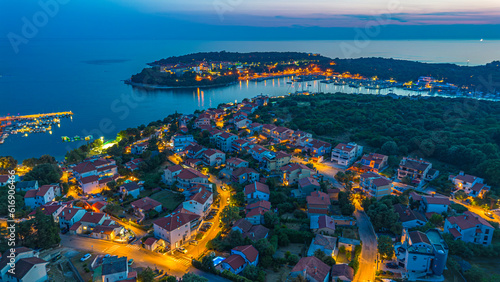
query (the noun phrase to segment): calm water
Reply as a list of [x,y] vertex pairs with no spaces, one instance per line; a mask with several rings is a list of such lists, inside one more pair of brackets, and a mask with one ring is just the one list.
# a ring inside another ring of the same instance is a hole
[[[147,40],[87,41],[66,40],[40,41],[32,40],[26,45],[21,46],[19,54],[14,54],[7,41],[0,41],[0,116],[8,114],[29,114],[72,110],[75,114],[72,120],[64,119],[60,128],[53,128],[53,134],[30,134],[27,138],[12,134],[0,147],[0,155],[11,155],[20,160],[45,154],[51,154],[61,159],[67,150],[80,145],[76,143],[61,143],[61,136],[90,135],[113,138],[120,130],[157,120],[175,112],[190,113],[197,109],[215,107],[219,104],[255,96],[261,93],[273,96],[286,94],[295,90],[285,79],[235,84],[229,87],[203,90],[167,90],[147,91],[135,89],[121,82],[145,67],[145,63],[171,56],[203,51],[298,51],[319,53],[333,58],[346,56],[345,46],[353,47],[352,57],[389,57],[427,62],[446,62],[476,65],[500,59],[500,41],[373,41],[363,48],[358,48],[350,41],[295,41],[223,42]],[[351,92],[351,89],[323,85],[322,90]],[[309,90],[317,90],[317,83],[310,83]]]

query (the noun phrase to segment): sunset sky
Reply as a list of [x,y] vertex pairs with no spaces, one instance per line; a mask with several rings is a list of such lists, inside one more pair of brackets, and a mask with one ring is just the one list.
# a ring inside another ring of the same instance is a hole
[[87,38],[181,38],[248,39],[292,38],[297,35],[313,39],[333,39],[337,37],[351,36],[353,28],[363,28],[367,26],[379,25],[388,27],[380,35],[380,39],[389,38],[469,38],[475,37],[500,38],[500,0],[494,0],[348,0],[211,0],[88,0],[84,1],[68,0],[47,0],[35,1],[1,0],[0,5],[0,32],[7,34],[11,32],[21,32],[24,23],[23,18],[30,20],[39,12],[44,10],[40,3],[58,3],[58,10],[50,16],[48,22],[40,30],[39,37]]

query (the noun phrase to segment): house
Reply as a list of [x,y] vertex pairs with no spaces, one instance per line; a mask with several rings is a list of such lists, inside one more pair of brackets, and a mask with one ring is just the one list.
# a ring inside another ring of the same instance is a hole
[[34,181],[22,181],[17,183],[16,186],[16,190],[20,191],[37,190],[38,188],[38,181],[36,180],[32,180]]
[[207,150],[208,149],[196,143],[192,143],[192,144],[188,146],[185,148],[186,152],[186,158],[197,159],[203,158],[202,157],[202,155],[205,150]]
[[90,234],[91,237],[95,239],[109,240],[112,241],[118,236],[124,234],[124,229],[122,226],[116,225],[112,224],[114,225],[98,225],[93,228],[91,233]]
[[178,188],[184,189],[188,189],[189,188],[193,185],[199,183],[203,184],[207,184],[208,182],[208,177],[197,170],[192,168],[184,168],[174,177],[174,181],[178,181]]
[[439,171],[432,169],[432,163],[426,161],[421,159],[416,159],[405,157],[401,161],[398,170],[398,179],[402,180],[406,178],[410,180],[412,184],[417,185],[415,186],[420,187],[426,182],[431,181],[439,175]]
[[207,215],[213,202],[213,196],[212,192],[208,191],[207,189],[203,188],[201,191],[193,195],[191,195],[187,201],[183,202],[183,208],[198,215],[203,217]]
[[370,197],[374,197],[378,199],[391,194],[392,190],[392,181],[376,173],[372,172],[367,172],[360,176],[360,185],[363,189]]
[[118,171],[116,161],[112,159],[97,158],[84,161],[73,167],[73,174],[82,188],[84,193],[98,193],[105,184],[108,180],[115,179],[118,175]]
[[153,237],[149,237],[149,238],[145,240],[143,244],[144,244],[145,249],[152,251],[154,251],[158,248],[163,249],[166,245],[165,241],[161,239],[157,239]]
[[220,165],[225,163],[226,155],[225,153],[216,149],[207,149],[209,150],[205,150],[202,154],[202,158],[205,165],[212,166],[220,166]]
[[240,274],[247,265],[251,265],[256,266],[258,262],[258,258],[259,254],[257,250],[251,245],[247,245],[241,246],[236,247],[231,250],[231,254],[228,258],[224,259],[221,263],[222,268],[230,271],[235,274]]
[[272,132],[276,127],[275,125],[271,124],[264,124],[262,127],[262,133],[267,136],[269,137],[272,136]]
[[332,281],[337,281],[339,280],[343,282],[348,282],[353,281],[354,277],[354,269],[346,264],[336,264],[332,266],[331,273],[331,277]]
[[350,143],[346,144],[344,143],[340,143],[332,150],[331,161],[339,165],[347,167],[354,163],[356,159],[362,155],[363,147],[358,145],[355,143]]
[[[6,186],[9,182],[10,178],[10,175],[0,175],[0,187]],[[14,181],[13,179],[12,181]]]
[[234,117],[233,122],[237,129],[246,128],[252,123],[252,121],[245,117],[239,116],[241,117]]
[[107,206],[107,202],[101,201],[97,201],[93,204],[92,205],[92,210],[96,212],[104,212],[104,211]]
[[68,229],[74,225],[75,223],[79,222],[86,212],[84,209],[76,208],[71,208],[67,207],[63,209],[59,215],[59,223],[60,229]]
[[409,232],[407,229],[403,229],[403,232],[401,242],[395,246],[397,262],[399,266],[404,267],[403,278],[413,282],[429,275],[442,276],[445,267],[448,254],[448,246],[437,229],[431,229],[424,233],[420,231],[413,231]]
[[[14,249],[15,251],[11,253],[9,250],[4,253],[0,262],[0,265],[2,273],[1,281],[9,281],[32,282],[39,282],[48,281],[47,269],[46,267],[48,262],[38,257],[38,253],[36,253],[32,250],[24,247],[19,247]],[[11,254],[15,254],[13,258],[11,258]],[[14,265],[13,269],[10,265]]]
[[260,176],[258,172],[251,168],[246,167],[242,167],[234,170],[231,177],[232,181],[241,184],[248,182],[252,183],[258,181]]
[[361,159],[359,163],[361,165],[360,170],[365,171],[371,171],[376,173],[380,172],[387,167],[388,163],[388,156],[376,153],[369,153],[371,154],[364,155]]
[[337,226],[354,226],[358,223],[356,223],[356,219],[353,217],[345,216],[335,215],[331,217],[334,219],[336,227]]
[[483,197],[485,193],[489,191],[490,189],[490,187],[485,184],[480,183],[476,183],[472,188],[468,189],[465,190],[468,195],[472,197]]
[[87,230],[92,230],[95,226],[103,224],[105,220],[109,220],[110,218],[107,214],[103,213],[91,212],[86,212],[80,220],[79,222],[82,226],[84,231]]
[[335,233],[335,221],[333,218],[326,215],[320,215],[318,216],[311,216],[310,221],[310,229],[316,234],[321,234],[333,236]]
[[42,205],[44,205],[54,200],[55,198],[55,192],[52,185],[44,185],[39,189],[35,190],[35,189],[27,191],[24,197],[25,205],[33,209]]
[[148,149],[149,143],[147,142],[140,142],[142,143],[135,144],[131,146],[131,153],[137,155],[139,155],[146,151],[147,147]]
[[273,157],[274,153],[273,152],[267,149],[262,146],[258,145],[253,145],[249,151],[249,152],[255,160],[257,160],[259,163],[263,161],[266,156],[271,159],[271,158],[275,158]]
[[435,195],[437,194],[433,194],[430,196],[422,196],[421,207],[422,210],[426,213],[434,212],[440,214],[447,212],[448,208],[450,204],[450,201],[448,197],[440,196]]
[[248,127],[248,128],[252,134],[256,133],[257,132],[261,132],[263,127],[263,125],[259,123],[251,123]]
[[215,136],[215,141],[216,147],[225,152],[229,152],[232,151],[232,142],[238,139],[238,136],[234,134],[225,132],[223,132]]
[[317,158],[319,158],[325,156],[329,156],[331,152],[332,148],[331,144],[326,142],[315,139],[312,139],[312,140],[306,143],[305,146],[306,149],[312,157]]
[[200,216],[194,213],[181,209],[170,214],[165,217],[158,219],[153,222],[154,230],[154,234],[156,238],[162,239],[170,245],[172,250],[181,246],[185,243],[189,241],[195,234],[199,226],[200,220]]
[[238,139],[234,141],[233,140],[232,147],[232,151],[237,152],[241,152],[245,151],[249,149],[250,142],[248,140],[242,139]]
[[333,188],[331,189],[327,189],[327,192],[329,196],[331,201],[338,201],[338,196],[340,191],[341,190],[337,188]]
[[242,235],[243,238],[248,238],[253,241],[257,241],[264,238],[267,238],[269,231],[269,229],[261,225],[254,225],[246,219],[242,218],[235,222],[235,223],[232,228],[233,231],[239,231]]
[[304,197],[311,194],[312,192],[316,191],[320,191],[320,185],[318,181],[315,178],[311,177],[305,177],[307,178],[303,178],[298,181],[298,185],[299,193]]
[[249,163],[249,162],[239,158],[234,157],[229,159],[226,162],[226,168],[232,170],[243,167],[248,167]]
[[462,240],[462,241],[476,244],[480,244],[488,247],[491,243],[494,231],[494,229],[490,223],[481,217],[476,214],[469,211],[465,211],[463,215],[460,215],[446,218],[444,228],[444,232],[452,234],[455,240]]
[[311,216],[318,215],[327,215],[330,207],[330,200],[329,196],[325,193],[318,191],[314,191],[308,196],[306,198],[309,218],[311,218]]
[[66,206],[67,205],[62,205],[56,202],[50,202],[50,203],[43,205],[39,207],[35,210],[30,213],[29,216],[30,219],[34,218],[35,215],[37,210],[39,210],[44,214],[53,216],[55,222],[58,223],[59,221],[59,215]]
[[265,184],[256,181],[250,184],[245,186],[244,189],[245,198],[248,199],[258,199],[268,201],[269,199],[270,194],[269,187]]
[[394,204],[394,209],[399,216],[399,220],[402,224],[403,228],[408,228],[408,229],[417,227],[425,225],[427,221],[426,217],[421,212],[412,210],[406,206],[400,204],[396,204],[395,206]]
[[282,151],[279,151],[275,153],[273,152],[269,152],[269,154],[264,154],[262,158],[261,165],[261,166],[269,171],[272,171],[277,170],[286,165],[290,163],[292,156],[291,154],[288,154]]
[[279,141],[279,143],[281,143],[289,141],[292,139],[292,135],[294,131],[285,127],[275,127],[271,132],[271,136]]
[[316,234],[315,239],[314,237],[307,252],[307,256],[314,256],[314,254],[316,250],[320,250],[324,252],[326,256],[334,256],[334,252],[336,248],[337,238],[335,237],[326,236],[321,234]]
[[330,281],[330,267],[315,256],[311,256],[309,257],[305,257],[301,258],[291,271],[290,276],[291,278],[295,278],[300,275],[308,281],[313,282],[325,282]]
[[171,141],[173,148],[174,152],[176,153],[184,151],[186,147],[190,145],[193,141],[194,143],[194,137],[191,135],[174,134],[176,135],[172,136]]
[[[264,224],[264,213],[269,212],[269,210],[262,206],[257,206],[250,209],[247,207],[250,205],[247,205],[246,215],[245,219],[254,225]],[[263,201],[266,202],[268,201]],[[270,207],[270,202],[269,205]]]
[[203,126],[210,126],[210,116],[207,114],[200,114],[194,121],[194,128],[200,128]]
[[129,277],[129,273],[127,257],[110,256],[112,257],[103,258],[102,267],[102,282],[111,282],[126,281]]
[[302,164],[296,163],[290,163],[280,168],[281,171],[283,184],[286,186],[296,183],[301,179],[309,177],[314,174],[314,171],[308,167]]
[[144,215],[149,212],[154,210],[155,211],[159,213],[162,211],[162,204],[159,202],[155,200],[148,197],[143,197],[145,198],[139,199],[131,203],[131,206],[134,208],[135,212]]
[[450,175],[449,180],[453,182],[455,186],[455,189],[460,190],[464,190],[469,196],[474,197],[483,196],[486,192],[490,190],[490,187],[483,183],[484,179],[474,176],[465,174],[462,170],[458,175]]
[[136,158],[126,163],[125,164],[125,168],[126,168],[132,171],[135,171],[139,169],[140,164],[144,162],[142,158]]
[[175,178],[183,169],[184,168],[180,165],[176,165],[168,167],[164,170],[164,179],[166,183],[166,184],[171,185],[176,181]]
[[339,248],[343,246],[346,250],[352,252],[354,251],[356,246],[361,245],[361,241],[354,239],[342,237],[339,237],[338,240],[338,246]]
[[120,187],[120,191],[122,194],[124,198],[128,196],[129,195],[136,199],[139,197],[141,189],[137,182],[132,181],[127,183],[126,183],[121,186]]

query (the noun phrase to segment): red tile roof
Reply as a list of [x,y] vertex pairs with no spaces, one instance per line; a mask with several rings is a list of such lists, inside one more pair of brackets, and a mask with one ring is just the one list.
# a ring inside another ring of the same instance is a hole
[[314,191],[310,194],[311,195],[306,197],[306,198],[308,205],[326,205],[326,206],[330,205],[330,199],[328,194],[318,191]]
[[245,261],[243,257],[239,255],[235,254],[232,255],[222,261],[222,263],[226,263],[230,265],[233,270],[235,270],[239,268],[245,264]]
[[355,149],[355,146],[343,143],[338,143],[340,144],[336,145],[335,149],[338,150],[345,151],[349,152]]
[[271,206],[271,204],[270,202],[265,200],[263,200],[249,204],[246,206],[246,210],[249,210],[260,207],[266,209],[266,210],[270,210]]
[[73,172],[74,171],[78,173],[81,174],[92,171],[96,170],[96,169],[95,165],[91,162],[89,161],[84,162],[80,163],[73,168]]
[[246,215],[247,218],[250,218],[258,215],[262,215],[266,212],[269,211],[264,209],[264,208],[259,207],[248,211]]
[[147,197],[140,199],[133,202],[131,204],[133,207],[147,211],[154,209],[159,206],[161,206],[161,203],[155,200],[148,197]]
[[233,228],[237,227],[241,229],[242,231],[242,233],[248,232],[251,229],[253,225],[247,220],[243,218],[235,222],[235,225],[234,223]]
[[448,205],[450,204],[450,202],[449,198],[440,196],[423,196],[429,205],[430,204]]
[[156,238],[152,237],[151,237],[147,239],[146,240],[144,243],[144,245],[152,246],[157,240]]
[[86,212],[85,214],[80,221],[83,222],[93,223],[96,224],[100,222],[106,215],[107,214],[95,212]]
[[324,281],[330,271],[330,266],[329,266],[313,255],[312,257],[305,257],[300,259],[299,261],[291,271],[292,272],[299,272],[303,273],[305,271],[307,275],[311,277],[317,281]]
[[183,169],[184,168],[180,165],[175,165],[173,166],[167,167],[167,171],[168,170],[171,172],[175,172]]
[[67,207],[66,209],[65,207],[59,215],[59,217],[67,221],[70,221],[78,212],[83,210],[84,211],[83,209],[71,208]]
[[478,225],[484,225],[493,228],[489,222],[480,217],[476,214],[469,211],[467,211],[462,215],[452,217],[448,217],[447,220],[453,225],[457,225],[463,230],[476,227]]
[[460,237],[462,236],[459,231],[455,228],[451,228],[448,230],[450,234],[454,236],[455,239]]
[[233,171],[232,175],[237,178],[242,175],[245,174],[250,174],[248,173],[254,174],[258,174],[258,172],[251,168],[245,167],[240,167]]
[[179,212],[174,212],[165,217],[158,219],[154,222],[154,224],[168,231],[171,231],[176,229],[198,218],[200,218],[200,216],[191,212],[183,211],[182,212],[178,211]]
[[259,253],[258,252],[252,245],[247,245],[243,246],[239,246],[232,249],[233,250],[241,252],[245,255],[246,259],[251,263],[255,262]]
[[99,179],[100,178],[96,175],[90,175],[92,176],[88,176],[81,179],[82,184],[86,184],[94,182],[97,182]]
[[318,227],[319,229],[323,228],[327,228],[333,230],[335,230],[335,223],[334,219],[325,215],[323,215],[318,217]]
[[201,191],[193,195],[188,199],[193,200],[203,205],[206,203],[212,194],[212,192],[208,191],[209,190],[203,188]]
[[353,280],[354,276],[354,269],[346,264],[336,264],[332,266],[331,273],[331,277],[345,277],[351,281]]
[[190,168],[186,168],[182,170],[176,177],[180,179],[188,180],[196,178],[208,178],[208,177],[197,170]]
[[412,242],[412,244],[421,243],[431,244],[430,241],[425,233],[418,231],[411,231],[409,234],[409,236]]
[[308,186],[311,185],[317,186],[319,187],[320,185],[317,180],[312,177],[306,177],[308,178],[303,178],[298,181],[299,186],[302,187]]
[[244,191],[245,195],[246,195],[257,192],[258,191],[266,194],[270,194],[269,187],[265,184],[259,182],[255,182],[253,183],[248,185],[244,187]]

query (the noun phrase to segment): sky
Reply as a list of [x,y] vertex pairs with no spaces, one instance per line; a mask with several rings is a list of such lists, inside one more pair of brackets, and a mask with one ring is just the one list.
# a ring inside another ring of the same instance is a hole
[[341,39],[354,36],[361,30],[373,31],[374,39],[448,39],[455,38],[460,39],[485,38],[500,39],[500,0],[299,0],[84,0],[0,0],[0,34],[8,38],[18,35],[23,36],[36,29],[37,38],[110,38],[181,39],[214,39],[218,40],[231,39]]

